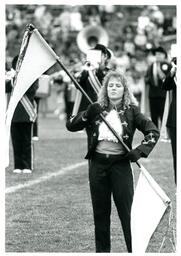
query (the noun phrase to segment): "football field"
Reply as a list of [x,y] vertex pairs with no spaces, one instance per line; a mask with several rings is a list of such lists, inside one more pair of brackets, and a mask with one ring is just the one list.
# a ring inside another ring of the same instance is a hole
[[[6,252],[55,252],[64,253],[73,252],[86,253],[95,252],[93,216],[88,181],[88,171],[87,162],[84,158],[87,149],[86,136],[84,132],[71,133],[66,130],[64,121],[61,121],[55,117],[50,115],[45,118],[40,117],[39,122],[39,141],[33,143],[34,153],[34,169],[32,174],[16,174],[12,173],[13,167],[12,146],[10,149],[10,164],[6,171],[6,203],[5,207],[6,213],[6,218],[5,222],[6,230]],[[151,153],[148,159],[141,159],[140,161],[170,198],[172,202],[173,217],[170,224],[162,250],[162,252],[173,252],[173,237],[176,232],[176,212],[175,186],[173,177],[173,173],[171,149],[170,143],[160,141]],[[112,252],[126,252],[125,244],[121,227],[114,204],[112,208],[111,227]],[[148,252],[158,252],[163,238],[167,230],[169,214],[167,214],[159,226],[158,230],[152,238],[148,248]],[[133,163],[133,167],[136,181],[139,173],[137,166]],[[136,145],[141,139],[141,135],[136,133],[134,145]]]

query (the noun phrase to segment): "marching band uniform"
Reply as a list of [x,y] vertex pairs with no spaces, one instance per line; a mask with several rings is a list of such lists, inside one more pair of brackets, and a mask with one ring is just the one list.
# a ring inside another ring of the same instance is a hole
[[162,87],[165,91],[166,90],[172,91],[172,102],[171,100],[169,111],[166,125],[168,129],[169,135],[171,140],[173,159],[174,169],[174,173],[175,183],[177,183],[176,164],[176,75],[172,75],[171,72],[169,72],[166,77],[163,83]]
[[[32,136],[32,125],[35,120],[37,116],[37,111],[34,99],[36,91],[38,88],[38,80],[36,80],[26,92],[18,103],[15,109],[12,120],[11,125],[11,135],[14,157],[14,168],[13,173],[31,173],[33,168],[33,163],[32,146],[31,142]],[[6,78],[5,82],[6,88],[6,93],[10,95],[7,104],[8,105],[14,85],[14,81],[16,74],[16,67],[18,59],[18,55],[13,58],[11,72]]]
[[[85,128],[88,136],[88,151],[85,158],[89,160],[89,174],[90,188],[93,207],[95,230],[96,252],[110,252],[111,247],[110,242],[110,225],[111,203],[111,195],[113,192],[113,197],[117,208],[119,217],[121,221],[128,252],[132,252],[131,242],[130,215],[134,189],[133,188],[133,179],[130,161],[136,161],[141,157],[147,157],[155,145],[159,137],[159,132],[155,125],[147,118],[139,112],[138,107],[131,105],[127,108],[119,106],[115,109],[110,104],[108,108],[100,109],[99,110],[98,103],[93,103],[84,111],[79,112],[77,115],[68,120],[66,125],[68,130],[74,132],[81,130]],[[140,145],[128,153],[112,134],[105,127],[99,115],[100,111],[104,114],[106,119],[111,122],[112,126],[122,138],[124,143],[130,148],[132,148],[133,135],[134,135],[136,128],[144,134],[144,138]]]
[[[91,70],[83,70],[79,77],[78,76],[78,81],[80,85],[83,89],[88,95],[93,102],[95,102],[97,99],[97,95],[100,88],[102,84],[103,79],[109,70],[108,66],[107,68],[106,65],[107,64],[106,62],[111,58],[111,54],[109,50],[103,45],[101,44],[97,44],[94,48],[94,50],[98,50],[102,52],[102,54],[106,54],[107,58],[106,56],[107,59],[104,64],[105,65],[100,67],[100,64],[97,69]],[[89,102],[86,97],[82,97],[82,99],[80,105],[79,111],[81,111],[85,110],[90,103]]]
[[[11,135],[14,157],[14,168],[13,173],[31,173],[33,168],[32,141],[33,123],[37,116],[37,111],[34,99],[36,92],[38,88],[38,80],[36,80],[26,92],[18,103],[15,109],[12,120],[11,125]],[[12,68],[13,72],[11,78],[6,80],[6,92],[11,93],[13,90],[14,85],[14,81],[16,74],[16,67],[18,59],[18,55],[13,58],[12,64]]]
[[[11,125],[11,133],[12,141],[14,156],[14,166],[15,170],[13,170],[17,173],[22,171],[24,173],[31,173],[31,172],[33,168],[33,160],[32,143],[32,139],[33,119],[32,121],[29,115],[20,101],[17,106],[14,113]],[[27,91],[25,94],[29,100],[33,107],[37,107],[35,105],[34,99],[36,91],[38,87],[38,82],[36,81]]]
[[[95,102],[97,99],[97,94],[93,88],[89,79],[89,71],[85,70],[82,71],[80,78],[79,76],[78,81],[80,85],[88,95],[93,102]],[[99,68],[92,72],[95,72],[95,76],[96,76],[100,84],[102,84],[103,79],[109,70],[109,68],[105,67],[103,70]],[[89,102],[86,97],[82,97],[82,99],[80,105],[80,111],[81,111],[85,110],[90,103]]]
[[[159,118],[162,121],[164,110],[166,95],[166,91],[162,90],[163,77],[164,78],[165,78],[165,74],[164,73],[161,69],[161,63],[158,59],[157,61],[155,61],[149,66],[145,77],[145,81],[146,85],[148,85],[149,90],[148,94],[150,109],[151,118],[155,125],[158,127],[158,122]],[[166,53],[162,47],[159,47],[154,50],[154,53],[163,53],[165,55],[164,60],[166,57]]]

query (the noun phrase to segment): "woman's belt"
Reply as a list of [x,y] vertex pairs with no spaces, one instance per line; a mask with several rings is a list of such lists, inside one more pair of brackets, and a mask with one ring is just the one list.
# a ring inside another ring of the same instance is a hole
[[92,157],[92,159],[103,161],[108,160],[127,160],[125,156],[127,154],[106,154],[95,152],[94,153]]

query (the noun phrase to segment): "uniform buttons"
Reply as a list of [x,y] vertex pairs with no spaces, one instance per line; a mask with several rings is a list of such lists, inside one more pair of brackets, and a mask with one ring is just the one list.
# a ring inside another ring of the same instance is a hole
[[127,128],[128,124],[125,120],[123,123],[122,121],[122,125],[126,126]]
[[95,138],[96,134],[96,133],[94,133],[93,135]]
[[99,125],[101,122],[99,120],[94,123],[97,125]]
[[122,137],[127,140],[129,137],[127,134]]
[[121,110],[118,112],[122,115],[125,113],[123,112],[125,111]]

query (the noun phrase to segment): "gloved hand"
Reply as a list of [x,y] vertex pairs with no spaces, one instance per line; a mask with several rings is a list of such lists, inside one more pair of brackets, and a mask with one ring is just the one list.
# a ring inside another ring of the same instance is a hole
[[100,104],[98,103],[94,103],[90,105],[89,105],[87,109],[84,114],[84,118],[90,121],[92,121],[96,116],[102,112],[102,108]]
[[139,150],[140,149],[135,149],[131,150],[131,151],[127,153],[125,157],[127,157],[125,158],[131,161],[131,162],[135,162],[139,160],[141,158],[141,154]]

